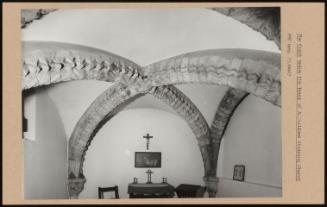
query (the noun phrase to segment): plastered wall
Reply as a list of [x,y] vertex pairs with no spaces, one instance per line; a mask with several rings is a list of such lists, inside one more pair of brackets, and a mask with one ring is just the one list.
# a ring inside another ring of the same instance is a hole
[[[282,148],[281,144],[282,140],[281,135],[281,109],[270,104],[250,94],[239,106],[232,117],[226,130],[221,147],[222,150],[218,162],[218,172],[220,179],[218,186],[218,197],[233,197],[238,196],[242,197],[269,196],[281,196],[282,192]],[[233,175],[234,165],[245,165],[245,181],[241,182],[233,180]]]
[[[184,120],[170,113],[155,109],[134,109],[124,111],[118,114],[99,131],[87,153],[83,172],[87,179],[84,190],[80,195],[80,198],[97,198],[98,194],[97,187],[101,187],[118,185],[121,198],[128,198],[127,189],[128,183],[133,182],[133,177],[137,177],[140,183],[147,183],[147,175],[145,172],[149,168],[134,168],[134,154],[136,151],[156,151],[162,153],[162,168],[150,168],[154,173],[151,181],[157,183],[162,181],[162,177],[167,177],[169,183],[176,187],[182,183],[186,183],[204,185],[202,178],[204,172],[201,155],[194,135]],[[155,137],[150,140],[150,149],[146,150],[146,141],[143,137],[147,133]]]
[[24,193],[26,199],[59,198],[68,198],[66,183],[67,165],[67,144],[65,132],[63,124],[56,107],[52,100],[44,89],[39,89],[27,99],[30,100],[34,100],[25,102],[26,107],[35,112],[34,117],[32,114],[28,114],[28,123],[35,123],[28,128],[34,133],[27,134],[30,139],[23,139],[24,151]]

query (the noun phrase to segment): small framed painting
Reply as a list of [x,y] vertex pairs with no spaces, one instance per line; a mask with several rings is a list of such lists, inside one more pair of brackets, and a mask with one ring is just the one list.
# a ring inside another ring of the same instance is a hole
[[233,180],[242,181],[244,181],[245,173],[245,166],[243,165],[235,165],[234,167]]
[[161,168],[161,152],[135,152],[135,167],[138,168]]

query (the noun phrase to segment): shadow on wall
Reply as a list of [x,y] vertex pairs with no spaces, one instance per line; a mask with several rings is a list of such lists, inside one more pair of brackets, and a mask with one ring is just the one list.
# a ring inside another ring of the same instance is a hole
[[[30,123],[35,122],[35,128],[30,128],[27,130],[34,130],[35,141],[25,139],[23,140],[24,146],[24,191],[25,199],[67,199],[68,195],[66,183],[67,171],[67,144],[65,132],[63,124],[56,107],[52,100],[48,95],[47,91],[43,88],[39,88],[32,94],[27,97],[26,96],[25,107],[31,108],[35,108],[35,113],[26,115]],[[35,99],[35,101],[28,101],[31,99]]]

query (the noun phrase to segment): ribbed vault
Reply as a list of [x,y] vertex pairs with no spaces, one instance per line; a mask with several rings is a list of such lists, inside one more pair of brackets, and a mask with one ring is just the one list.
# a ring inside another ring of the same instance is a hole
[[[23,74],[23,90],[45,85],[66,81],[88,79],[92,79],[113,82],[121,82],[128,84],[137,79],[143,80],[146,76],[142,76],[142,70],[140,66],[126,59],[111,53],[84,46],[70,44],[53,42],[23,42]],[[169,86],[155,87],[152,91],[153,95],[170,106],[180,115],[185,119],[198,139],[200,145],[201,154],[203,155],[205,166],[210,164],[208,151],[207,147],[209,134],[209,127],[200,111],[197,108],[183,93],[170,84]],[[83,177],[82,172],[83,162],[85,158],[85,154],[93,138],[102,125],[135,99],[146,93],[141,93],[114,107],[112,111],[105,116],[94,129],[91,136],[87,139],[81,148],[74,144],[70,144],[69,151],[76,151],[76,149],[83,152],[79,159],[79,166],[80,172],[75,174],[73,177]],[[70,186],[73,190],[85,180],[77,178],[81,182],[72,181],[69,183],[75,183],[75,187]],[[208,165],[205,169],[211,169]]]
[[[150,93],[173,108],[181,117],[185,119],[197,138],[204,164],[204,177],[210,196],[215,196],[217,180],[216,176],[218,155],[221,141],[230,118],[237,107],[246,96],[250,93],[267,101],[277,106],[281,106],[280,54],[270,53],[271,52],[240,49],[227,49],[200,51],[184,54],[143,67],[139,66],[133,62],[112,53],[84,46],[61,43],[39,42],[23,43],[22,90],[44,85],[73,80],[92,79],[117,83],[98,96],[82,116],[76,125],[69,142],[69,188],[71,197],[75,199],[82,190],[86,180],[82,170],[86,152],[95,134],[103,125],[128,104],[147,93]],[[202,114],[187,96],[172,85],[185,83],[200,83],[230,86],[217,109],[216,114],[210,129]],[[280,47],[279,12],[275,9],[255,11],[251,8],[234,9],[220,8],[212,9],[231,17],[262,33],[267,39],[272,40]],[[33,21],[50,12],[45,10],[34,10],[34,16],[28,22],[22,12],[22,28]]]
[[[224,99],[217,111],[217,116],[221,123],[214,122],[212,136],[198,136],[197,131],[194,132],[197,136],[204,162],[205,174],[205,180],[210,184],[215,175],[216,169],[212,168],[217,165],[213,159],[218,157],[220,139],[227,124],[230,117],[237,106],[247,93],[251,93],[272,103],[279,106],[280,94],[280,68],[278,54],[257,51],[233,49],[234,50],[226,50],[202,51],[179,56],[174,58],[167,59],[144,68],[145,78],[134,79],[126,83],[120,82],[108,89],[96,98],[95,100],[83,115],[77,124],[70,139],[69,172],[73,178],[83,178],[82,169],[82,162],[85,151],[84,148],[90,141],[94,131],[98,125],[106,116],[110,116],[119,106],[141,94],[157,92],[165,85],[187,83],[205,83],[230,86],[237,89],[230,89]],[[168,94],[167,99],[175,102],[173,93],[164,88],[160,94]],[[186,120],[198,120],[199,117],[195,116],[192,119],[194,112],[186,115]],[[212,195],[216,193],[214,187],[210,187],[209,192],[212,188]],[[184,102],[180,102],[182,108],[188,105]],[[201,130],[201,126],[195,123],[190,126],[198,126]]]

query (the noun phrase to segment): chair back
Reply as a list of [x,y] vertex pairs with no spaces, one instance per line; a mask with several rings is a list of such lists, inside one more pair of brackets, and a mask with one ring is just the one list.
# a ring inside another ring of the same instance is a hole
[[104,199],[104,193],[107,192],[115,192],[115,198],[117,199],[119,198],[118,187],[116,184],[115,186],[111,187],[98,187],[98,195],[99,199]]

